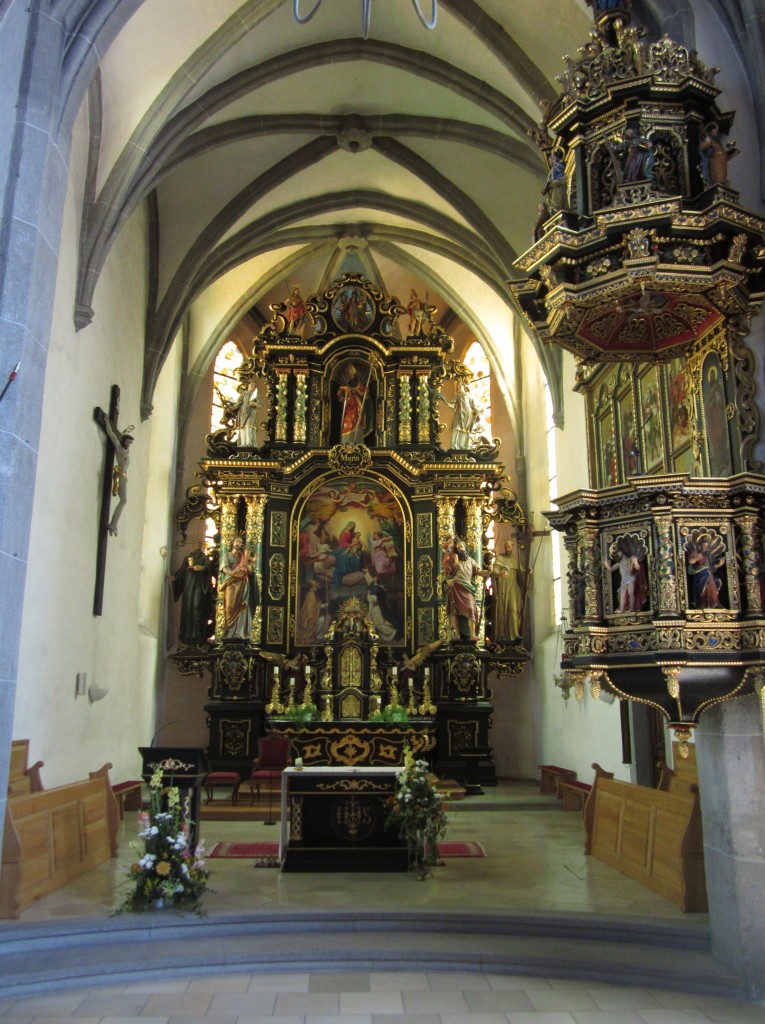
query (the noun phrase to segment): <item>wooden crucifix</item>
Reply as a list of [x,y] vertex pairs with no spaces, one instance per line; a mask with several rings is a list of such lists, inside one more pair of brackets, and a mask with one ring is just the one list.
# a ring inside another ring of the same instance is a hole
[[[108,415],[99,407],[94,408],[94,418],[105,434],[107,442],[105,452],[99,525],[93,615],[102,615],[107,545],[109,535],[117,536],[117,525],[126,501],[126,488],[129,451],[133,438],[129,431],[120,432],[117,427],[119,412],[120,388],[114,384],[111,389],[109,411]],[[119,501],[110,519],[111,497],[118,497]]]

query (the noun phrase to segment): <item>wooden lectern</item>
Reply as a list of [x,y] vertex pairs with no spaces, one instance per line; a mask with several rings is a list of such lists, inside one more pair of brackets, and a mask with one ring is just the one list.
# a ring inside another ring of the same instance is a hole
[[138,748],[142,758],[142,776],[147,785],[159,766],[163,770],[163,786],[176,786],[180,791],[181,801],[189,794],[191,798],[191,818],[192,824],[189,845],[193,849],[196,844],[201,801],[201,787],[208,771],[205,751],[199,747],[144,747]]

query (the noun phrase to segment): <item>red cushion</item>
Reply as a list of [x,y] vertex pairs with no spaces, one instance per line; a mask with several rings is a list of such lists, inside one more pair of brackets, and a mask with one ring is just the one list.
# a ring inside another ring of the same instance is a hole
[[209,773],[206,778],[206,784],[213,784],[217,783],[226,784],[233,783],[241,780],[238,772],[217,771]]

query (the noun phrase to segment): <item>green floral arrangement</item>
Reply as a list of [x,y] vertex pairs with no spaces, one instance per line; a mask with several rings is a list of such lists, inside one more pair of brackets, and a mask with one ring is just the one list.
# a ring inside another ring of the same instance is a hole
[[385,827],[396,827],[400,836],[406,840],[409,856],[409,869],[420,880],[427,878],[439,860],[437,840],[446,834],[447,821],[441,798],[426,760],[415,760],[411,750],[407,745],[404,750],[404,765],[399,774],[397,791],[390,799],[390,806]]
[[272,716],[275,720],[297,722],[297,723],[314,721],[318,716],[318,710],[315,704],[311,703],[307,704],[296,705],[286,709],[282,714]]
[[407,722],[409,719],[409,715],[405,707],[399,704],[392,704],[379,711],[374,712],[370,717],[370,721],[379,721],[391,723],[396,723]]
[[171,786],[163,793],[163,768],[159,766],[150,780],[150,811],[140,811],[138,818],[138,838],[129,845],[137,856],[128,870],[128,890],[120,909],[127,911],[140,911],[163,906],[186,907],[197,911],[209,876],[204,859],[204,840],[200,840],[194,851],[190,849],[191,822],[190,817],[191,795],[181,802],[179,788]]

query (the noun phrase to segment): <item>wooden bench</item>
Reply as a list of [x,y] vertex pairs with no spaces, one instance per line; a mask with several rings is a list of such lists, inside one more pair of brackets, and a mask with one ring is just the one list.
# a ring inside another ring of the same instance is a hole
[[143,784],[142,780],[129,781],[112,785],[109,774],[113,767],[112,763],[108,762],[97,771],[88,773],[91,779],[105,776],[109,785],[117,810],[118,821],[124,820],[124,810],[139,810],[141,806],[141,795]]
[[141,809],[142,801],[142,790],[144,784],[142,780],[131,780],[112,785],[112,791],[118,805],[119,815],[120,820],[124,820],[124,814],[125,810],[132,811],[137,811]]
[[575,780],[562,778],[558,781],[559,792],[562,796],[563,808],[564,811],[572,811],[579,810],[583,811],[585,803],[592,790],[592,785],[587,783]]
[[550,795],[554,794],[559,798],[563,797],[560,788],[560,784],[561,780],[575,780],[577,775],[576,771],[552,765],[537,765],[540,772],[540,793]]
[[117,854],[118,810],[103,768],[100,776],[64,786],[13,797],[7,801],[0,876],[0,918],[17,918],[21,910]]
[[29,752],[29,740],[13,740],[9,768],[8,791],[8,797],[14,797],[44,790],[40,775],[40,769],[45,766],[43,761],[37,761],[32,767],[28,766]]
[[707,903],[700,807],[698,792],[672,793],[606,778],[597,778],[585,810],[592,809],[587,852],[678,905],[682,911],[707,912]]

